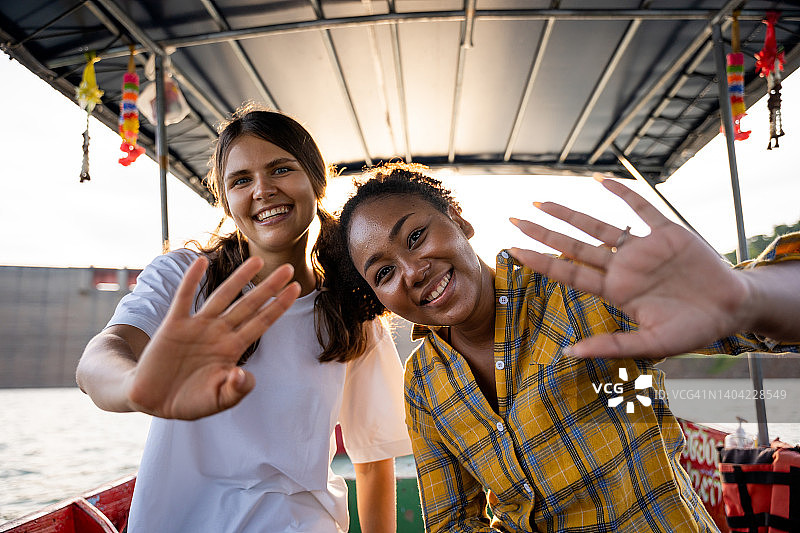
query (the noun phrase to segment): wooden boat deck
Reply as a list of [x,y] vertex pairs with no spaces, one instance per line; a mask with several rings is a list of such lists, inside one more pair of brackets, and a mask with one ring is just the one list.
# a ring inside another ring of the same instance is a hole
[[31,515],[0,525],[0,533],[120,533],[125,531],[135,482],[135,476],[127,476],[72,499],[66,500],[47,507]]

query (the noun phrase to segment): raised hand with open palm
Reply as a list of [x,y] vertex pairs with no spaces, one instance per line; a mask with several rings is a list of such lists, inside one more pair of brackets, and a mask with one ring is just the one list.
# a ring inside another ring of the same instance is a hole
[[253,375],[236,364],[245,349],[262,335],[289,307],[300,293],[299,283],[290,283],[294,269],[289,265],[283,265],[239,299],[233,302],[247,283],[263,267],[263,260],[254,257],[247,260],[223,283],[215,290],[196,313],[191,313],[197,287],[207,267],[207,260],[200,256],[188,269],[177,291],[168,313],[153,337],[146,345],[137,364],[128,374],[125,381],[125,389],[129,400],[136,409],[162,418],[195,419],[221,411],[238,403],[256,385]]
[[639,331],[599,335],[578,342],[567,351],[572,355],[586,357],[662,357],[691,351],[737,331],[747,321],[747,303],[753,293],[746,276],[732,269],[699,237],[669,220],[643,198],[625,186],[613,180],[602,180],[604,187],[624,200],[651,229],[645,238],[629,235],[623,230],[561,205],[549,202],[536,204],[541,210],[570,224],[604,243],[600,246],[593,246],[528,221],[512,220],[526,235],[563,253],[561,258],[528,250],[512,249],[512,255],[530,268],[578,289],[598,295],[621,308],[639,323]]

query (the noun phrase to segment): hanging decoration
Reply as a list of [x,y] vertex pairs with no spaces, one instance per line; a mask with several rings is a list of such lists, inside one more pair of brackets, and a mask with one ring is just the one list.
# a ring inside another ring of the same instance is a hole
[[[164,125],[171,125],[181,121],[189,114],[190,109],[177,83],[173,80],[171,62],[170,57],[164,57],[164,106],[165,110]],[[157,125],[156,106],[156,81],[152,81],[142,87],[139,100],[139,112],[153,125]],[[146,63],[144,71],[145,75],[149,80],[155,80],[156,75],[155,55],[151,55]]]
[[738,17],[738,11],[733,13],[733,20],[731,32],[732,49],[732,53],[727,54],[727,64],[726,68],[727,74],[728,91],[730,100],[733,121],[734,135],[735,140],[746,140],[750,135],[751,131],[741,131],[741,119],[746,116],[744,98],[744,57],[740,47],[740,39]]
[[137,104],[139,93],[139,78],[136,72],[134,57],[135,45],[129,45],[130,53],[127,72],[123,75],[122,94],[122,99],[120,103],[119,130],[122,141],[120,148],[126,155],[118,160],[122,166],[128,166],[136,160],[145,151],[143,147],[137,145],[137,141],[139,129],[139,118]]
[[765,18],[762,22],[767,25],[764,46],[755,56],[756,60],[756,70],[761,77],[766,77],[768,89],[768,104],[770,127],[770,137],[767,150],[772,150],[774,141],[774,148],[779,148],[778,140],[783,134],[781,116],[781,97],[780,93],[781,85],[781,76],[780,72],[784,66],[784,54],[783,47],[777,45],[774,27],[780,16],[780,12],[768,11]]
[[94,65],[99,59],[93,51],[86,54],[87,62],[82,75],[82,80],[76,91],[76,97],[81,108],[86,110],[87,115],[86,120],[86,128],[83,134],[83,159],[80,176],[80,182],[86,181],[90,180],[89,171],[89,160],[88,156],[89,144],[89,119],[95,106],[100,102],[104,91],[100,90],[97,84]]

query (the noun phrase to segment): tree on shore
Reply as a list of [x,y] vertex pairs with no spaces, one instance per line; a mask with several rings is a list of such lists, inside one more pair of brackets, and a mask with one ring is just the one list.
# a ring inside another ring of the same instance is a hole
[[[766,247],[778,237],[788,233],[800,231],[800,219],[795,225],[781,225],[775,226],[772,235],[758,235],[750,237],[747,240],[749,258],[755,258],[766,249]],[[732,263],[736,264],[736,250],[723,255]]]

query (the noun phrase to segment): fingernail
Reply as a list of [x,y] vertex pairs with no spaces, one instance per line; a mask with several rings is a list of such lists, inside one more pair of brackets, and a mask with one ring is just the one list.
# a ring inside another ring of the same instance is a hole
[[541,209],[542,203],[537,201],[534,201],[533,204],[533,206],[539,209]]
[[579,358],[584,358],[587,356],[576,352],[573,346],[567,346],[569,347],[565,347],[562,351],[562,354],[568,357]]
[[234,382],[237,387],[243,385],[246,377],[244,372],[242,369],[237,367],[236,372],[234,378]]
[[514,217],[509,217],[509,219],[508,219],[512,224],[516,226],[519,224],[520,220]]
[[601,174],[597,172],[593,172],[595,173],[592,173],[592,177],[597,181],[602,183],[606,178]]

